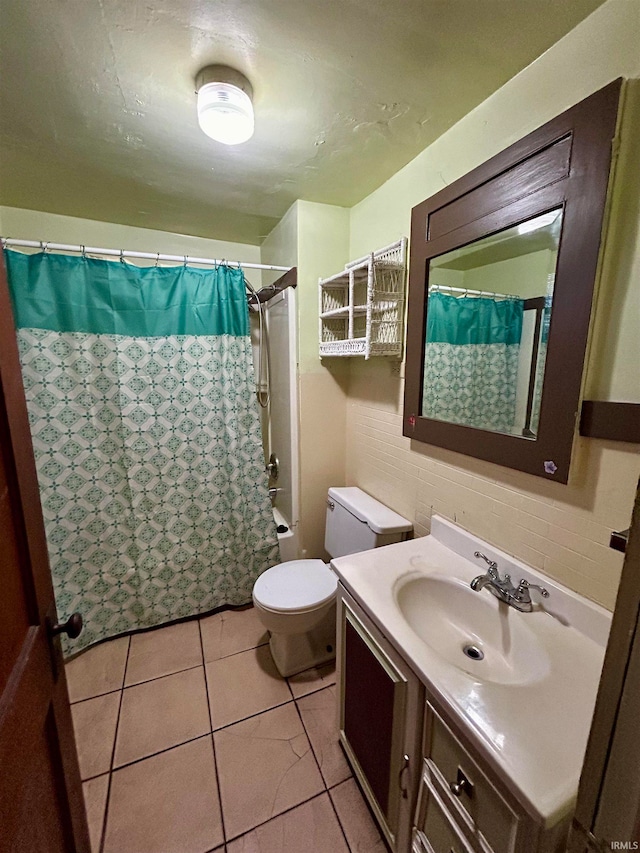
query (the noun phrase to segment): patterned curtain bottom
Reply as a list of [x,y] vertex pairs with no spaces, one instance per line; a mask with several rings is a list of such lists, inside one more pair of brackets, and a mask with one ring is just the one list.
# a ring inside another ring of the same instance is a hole
[[102,638],[199,613],[224,605],[249,602],[255,577],[280,560],[264,465],[259,420],[254,397],[249,338],[225,335],[146,338],[22,329],[18,336],[59,620],[79,610],[86,625],[77,641],[64,641],[65,652],[74,652]]
[[423,415],[436,419],[487,430],[510,432],[515,423],[519,351],[519,344],[485,344],[463,345],[427,342],[425,349],[425,366],[423,393]]

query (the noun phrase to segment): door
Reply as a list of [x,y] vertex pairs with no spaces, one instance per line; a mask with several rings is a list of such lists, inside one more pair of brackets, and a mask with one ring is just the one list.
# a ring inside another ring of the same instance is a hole
[[[0,853],[89,853],[90,847],[60,643],[52,634],[56,613],[32,448],[3,258],[0,253],[0,776]],[[70,626],[72,634],[78,626],[77,620]]]
[[567,850],[571,853],[583,853],[587,851],[640,850],[640,743],[637,732],[640,715],[640,487],[639,483],[620,584],[579,789],[574,821]]

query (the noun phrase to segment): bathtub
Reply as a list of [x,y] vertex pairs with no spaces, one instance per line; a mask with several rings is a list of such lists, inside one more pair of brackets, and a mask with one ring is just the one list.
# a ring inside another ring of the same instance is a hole
[[277,526],[287,528],[286,532],[279,532],[277,534],[282,562],[298,559],[298,552],[297,535],[296,531],[289,526],[289,522],[277,507],[273,506],[273,513],[274,519]]

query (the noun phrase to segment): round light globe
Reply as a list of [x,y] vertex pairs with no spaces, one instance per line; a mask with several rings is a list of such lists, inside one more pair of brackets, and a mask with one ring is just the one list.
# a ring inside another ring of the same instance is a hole
[[215,140],[228,145],[236,145],[247,141],[254,133],[254,118],[252,102],[248,94],[238,87],[230,83],[220,82],[210,82],[200,86],[197,95],[197,104],[198,122],[204,133]]

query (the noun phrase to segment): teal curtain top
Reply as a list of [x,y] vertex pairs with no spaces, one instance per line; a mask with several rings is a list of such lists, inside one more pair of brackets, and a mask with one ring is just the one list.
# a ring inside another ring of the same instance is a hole
[[427,330],[426,339],[428,343],[445,343],[457,345],[482,344],[519,344],[522,338],[523,299],[494,299],[483,297],[451,297],[438,292],[429,294],[427,306]]
[[27,254],[14,251],[5,251],[10,289],[14,308],[15,321],[18,328],[35,328],[61,332],[79,332],[140,337],[162,337],[171,335],[244,336],[249,335],[249,320],[243,272],[239,269],[222,266],[210,269],[198,269],[184,266],[172,267],[140,267],[117,260],[113,261],[48,253]]

